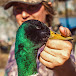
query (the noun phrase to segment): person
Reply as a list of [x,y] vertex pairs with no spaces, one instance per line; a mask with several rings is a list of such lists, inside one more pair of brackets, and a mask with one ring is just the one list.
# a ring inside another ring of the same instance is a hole
[[[67,40],[68,41],[60,40],[56,40],[52,39],[54,40],[48,40],[46,43],[46,45],[44,45],[38,50],[37,59],[37,67],[39,75],[37,76],[76,76],[75,65],[75,60],[72,49],[72,44],[71,42]],[[10,0],[9,2],[5,4],[4,8],[5,10],[11,7],[12,5],[13,7],[13,13],[19,26],[25,21],[32,19],[38,20],[44,23],[50,28],[52,24],[53,17],[55,14],[52,6],[52,2],[49,0]],[[15,51],[15,43],[14,43],[11,48],[10,53],[10,54],[7,65],[5,71],[5,76],[18,76],[17,68],[17,64],[16,63],[14,51]],[[67,28],[61,26],[59,29],[61,34],[61,35],[66,37],[71,35],[70,30]]]

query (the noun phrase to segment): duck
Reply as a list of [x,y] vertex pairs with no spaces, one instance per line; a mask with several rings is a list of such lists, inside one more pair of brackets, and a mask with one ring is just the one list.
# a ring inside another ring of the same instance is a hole
[[26,21],[23,23],[22,24],[18,29],[16,33],[15,49],[15,57],[18,68],[18,76],[37,76],[38,74],[37,69],[37,65],[36,61],[38,49],[43,45],[46,44],[47,41],[50,35],[50,30],[44,23],[37,20],[29,20],[27,21]]
[[47,24],[44,24],[44,23],[37,20],[30,20],[26,21],[23,23],[22,24],[18,29],[16,34],[15,49],[15,57],[18,68],[18,76],[37,76],[38,74],[37,69],[37,65],[36,61],[37,55],[38,50],[41,46],[46,44],[47,40],[52,39],[67,40],[71,40],[74,38],[70,37],[63,37],[62,35],[58,34],[51,30],[45,25]]

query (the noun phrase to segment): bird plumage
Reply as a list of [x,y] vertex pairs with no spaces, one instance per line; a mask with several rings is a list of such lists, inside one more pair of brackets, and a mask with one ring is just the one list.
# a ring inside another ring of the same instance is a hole
[[29,20],[25,22],[19,27],[19,28],[16,35],[15,50],[15,56],[18,68],[18,76],[28,76],[34,74],[38,73],[37,72],[36,58],[37,54],[37,50],[44,44],[45,44],[48,39],[50,35],[50,31],[46,25],[41,22],[37,20]]

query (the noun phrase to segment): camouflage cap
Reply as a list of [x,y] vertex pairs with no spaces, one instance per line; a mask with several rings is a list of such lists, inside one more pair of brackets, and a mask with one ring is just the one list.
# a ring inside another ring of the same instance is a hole
[[4,4],[4,9],[8,9],[10,7],[14,5],[14,3],[21,2],[22,3],[31,4],[32,5],[42,3],[40,2],[45,1],[49,2],[51,0],[8,0],[8,2],[6,2],[5,6]]

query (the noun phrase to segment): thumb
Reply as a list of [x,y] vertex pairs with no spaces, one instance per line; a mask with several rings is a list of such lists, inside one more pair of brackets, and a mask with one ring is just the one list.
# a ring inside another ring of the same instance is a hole
[[60,26],[59,30],[60,30],[61,35],[65,37],[71,36],[71,33],[69,29],[65,27],[61,26]]

